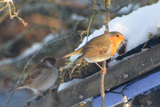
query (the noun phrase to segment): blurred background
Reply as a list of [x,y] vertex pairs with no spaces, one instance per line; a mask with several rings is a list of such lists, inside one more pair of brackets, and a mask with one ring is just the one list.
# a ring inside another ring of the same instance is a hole
[[[91,15],[95,13],[95,17],[93,19],[89,33],[91,33],[95,30],[100,28],[103,26],[106,19],[107,18],[104,0],[97,0],[96,2],[95,11],[93,8],[94,0],[34,0],[13,0],[16,10],[20,10],[19,15],[24,21],[29,24],[25,27],[17,17],[10,19],[8,8],[3,9],[0,13],[0,106],[5,104],[6,101],[10,94],[9,91],[15,86],[16,82],[21,74],[23,70],[24,66],[28,60],[28,59],[32,57],[34,53],[38,51],[38,54],[31,60],[32,64],[28,67],[30,68],[36,64],[39,60],[48,55],[53,56],[58,60],[58,58],[74,50],[78,45],[81,41],[80,40],[80,36],[81,32],[87,29]],[[110,7],[111,15],[111,19],[116,17],[128,14],[136,10],[141,7],[152,4],[157,2],[159,0],[111,0],[111,9]],[[22,107],[24,102],[34,96],[30,90],[18,90],[13,97],[8,107]],[[65,65],[65,61],[58,62],[58,68]],[[6,5],[6,2],[0,4],[0,10]],[[84,78],[89,75],[83,75],[83,79]],[[60,80],[56,83],[58,84],[61,82]],[[46,47],[47,43],[49,45]],[[78,77],[81,78],[81,76]]]

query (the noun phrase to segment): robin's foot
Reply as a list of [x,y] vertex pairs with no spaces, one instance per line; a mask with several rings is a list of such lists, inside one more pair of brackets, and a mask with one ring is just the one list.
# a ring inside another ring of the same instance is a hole
[[104,73],[106,76],[106,69],[108,68],[103,68],[95,61],[94,60],[95,63]]
[[104,69],[103,67],[100,72],[103,71],[104,73],[105,76],[106,74],[106,68]]

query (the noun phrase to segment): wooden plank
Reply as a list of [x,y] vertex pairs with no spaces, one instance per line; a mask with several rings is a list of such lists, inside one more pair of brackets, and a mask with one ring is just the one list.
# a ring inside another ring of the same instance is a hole
[[[107,69],[107,74],[105,77],[105,83],[104,81],[105,87],[104,85],[105,90],[110,89],[121,84],[134,78],[151,70],[159,66],[160,66],[160,43],[152,48],[146,50],[142,52],[141,52],[134,56],[121,62],[118,64]],[[88,98],[95,96],[100,95],[100,74],[99,72],[91,76],[76,84],[58,92],[58,98],[59,102],[58,102],[60,107],[68,107],[80,102]]]

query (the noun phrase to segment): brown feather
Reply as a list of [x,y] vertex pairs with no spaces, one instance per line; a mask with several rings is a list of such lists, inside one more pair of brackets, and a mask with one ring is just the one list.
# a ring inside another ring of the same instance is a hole
[[[38,74],[41,74],[43,70],[41,70],[41,67],[39,65],[39,63],[37,66],[33,68],[29,75],[28,75],[24,81],[24,85],[29,84],[36,78],[40,75]],[[38,65],[39,67],[37,67]],[[43,69],[44,69],[44,68],[43,67]]]
[[83,47],[73,52],[66,55],[61,58],[61,59],[69,57],[73,55],[74,55],[78,54],[82,52]]
[[85,45],[85,48],[83,50],[83,56],[82,54],[81,58],[93,57],[98,55],[101,54],[107,53],[110,45],[111,45],[111,43],[108,39],[108,36],[104,35],[102,35],[98,37],[93,39]]

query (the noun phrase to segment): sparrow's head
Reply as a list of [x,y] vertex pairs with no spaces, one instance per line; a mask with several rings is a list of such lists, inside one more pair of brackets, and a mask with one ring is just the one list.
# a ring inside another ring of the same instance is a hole
[[51,68],[56,67],[56,62],[55,58],[51,57],[52,56],[49,56],[45,57],[39,62],[45,65],[44,66]]

